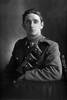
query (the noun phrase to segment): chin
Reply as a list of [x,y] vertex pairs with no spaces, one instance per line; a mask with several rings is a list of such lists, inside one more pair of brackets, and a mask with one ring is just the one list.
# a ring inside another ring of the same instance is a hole
[[33,32],[29,32],[29,35],[33,36],[37,35],[37,34]]

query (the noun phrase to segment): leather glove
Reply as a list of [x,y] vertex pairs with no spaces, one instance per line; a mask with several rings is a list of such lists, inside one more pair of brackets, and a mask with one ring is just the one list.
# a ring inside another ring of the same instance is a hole
[[34,45],[31,50],[29,54],[28,54],[26,58],[25,56],[25,60],[22,62],[21,66],[18,67],[17,71],[20,73],[24,73],[28,70],[34,69],[35,67],[35,65],[36,67],[38,63],[37,63],[42,53],[41,49],[37,46],[39,45]]

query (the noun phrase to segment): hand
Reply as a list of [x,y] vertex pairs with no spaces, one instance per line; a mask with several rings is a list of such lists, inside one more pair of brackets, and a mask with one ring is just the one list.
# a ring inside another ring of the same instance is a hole
[[24,80],[24,77],[26,76],[23,75],[21,76],[16,80],[13,80],[13,84],[15,87],[19,87],[19,86],[24,84],[22,84]]

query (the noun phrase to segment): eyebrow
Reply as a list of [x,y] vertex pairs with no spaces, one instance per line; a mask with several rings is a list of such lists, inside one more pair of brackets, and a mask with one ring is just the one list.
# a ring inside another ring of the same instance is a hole
[[[32,20],[30,19],[28,19],[27,17],[26,21],[28,20]],[[34,18],[33,20],[39,20],[35,18]]]

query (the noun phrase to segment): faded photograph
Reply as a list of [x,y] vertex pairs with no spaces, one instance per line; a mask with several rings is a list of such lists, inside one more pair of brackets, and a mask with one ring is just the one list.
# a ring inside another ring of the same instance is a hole
[[0,80],[0,84],[1,96],[0,95],[1,100],[66,100],[67,98],[66,91],[67,93],[67,54],[66,49],[67,51],[66,44],[66,25],[67,17],[66,19],[67,13],[66,15],[67,9],[67,2],[63,0],[56,1],[56,0],[41,1],[39,0],[1,0],[0,3],[0,56],[0,76],[1,76]]

